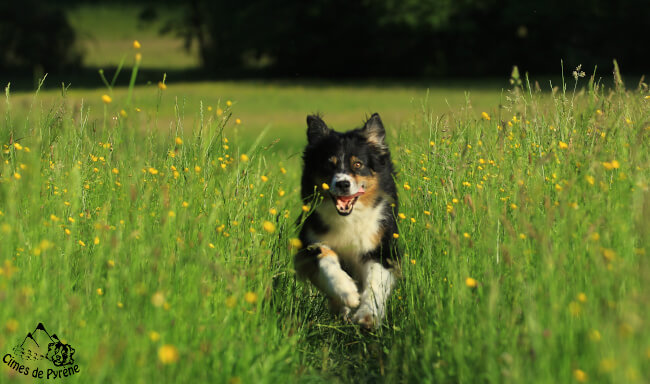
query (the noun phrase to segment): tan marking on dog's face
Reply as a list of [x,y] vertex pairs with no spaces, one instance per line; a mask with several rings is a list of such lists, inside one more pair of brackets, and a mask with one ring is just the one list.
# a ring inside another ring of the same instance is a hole
[[336,156],[332,156],[327,160],[334,165],[337,165],[338,161],[338,158]]
[[355,172],[361,170],[365,165],[359,158],[355,156],[351,156],[349,159],[350,164],[350,168]]
[[374,172],[369,176],[354,175],[355,180],[358,185],[364,185],[365,193],[360,196],[358,201],[362,203],[367,206],[372,206],[375,201],[379,195],[379,182],[376,174]]

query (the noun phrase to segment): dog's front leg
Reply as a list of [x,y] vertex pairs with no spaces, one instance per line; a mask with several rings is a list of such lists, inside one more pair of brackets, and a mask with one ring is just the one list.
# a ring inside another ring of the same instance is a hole
[[359,307],[360,298],[356,284],[353,279],[341,268],[338,256],[333,250],[324,245],[314,245],[301,250],[296,256],[295,261],[296,271],[300,277],[306,277],[321,291],[327,295],[330,301],[331,309],[346,318],[353,308]]
[[337,255],[333,250],[326,246],[320,246],[320,252],[318,255],[318,271],[314,276],[312,280],[313,284],[315,285],[330,298],[330,303],[332,310],[347,318],[352,309],[358,307],[360,302],[360,298],[356,284],[352,278],[342,269]]
[[352,320],[356,323],[360,324],[368,328],[373,328],[380,325],[385,313],[386,303],[395,280],[392,270],[387,269],[379,263],[375,262],[370,262],[367,266],[363,292],[362,292],[360,305]]

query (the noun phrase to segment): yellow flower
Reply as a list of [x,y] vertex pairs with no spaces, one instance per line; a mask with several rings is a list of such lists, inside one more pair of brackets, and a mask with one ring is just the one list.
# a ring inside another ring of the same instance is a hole
[[127,112],[123,109],[121,110],[120,111],[120,116],[122,116],[124,118],[128,117],[127,116]]
[[481,115],[484,120],[489,120],[487,121],[491,120],[491,119],[488,113],[486,112],[482,112]]
[[13,173],[15,174],[13,175],[16,180],[20,180],[21,179],[21,175],[20,174],[16,172],[17,173]]
[[240,123],[241,125],[241,119],[237,118],[235,120],[235,124],[239,125]]
[[262,175],[260,178],[263,182],[267,182],[269,180],[267,176],[266,175]]
[[591,341],[597,342],[601,340],[601,335],[599,331],[594,329],[592,329],[589,333],[589,337]]
[[186,208],[189,207],[189,203],[185,201],[182,202],[182,207]]
[[160,307],[164,304],[165,300],[165,297],[163,293],[161,292],[157,292],[152,296],[151,300],[152,304],[156,307]]
[[136,63],[140,63],[142,58],[142,54],[138,52],[138,53],[135,54],[135,59]]
[[119,170],[117,168],[113,168],[111,172],[114,174],[119,174]]
[[229,108],[230,107],[232,106],[232,101],[228,100],[227,99],[226,104]]
[[141,47],[141,45],[139,41],[138,40],[134,40],[133,43],[133,48],[136,49],[140,49]]
[[18,328],[19,324],[17,320],[13,319],[9,319],[5,325],[5,330],[6,328],[7,332],[11,333],[15,332]]
[[271,233],[273,233],[276,229],[276,225],[269,221],[264,221],[263,224],[263,228],[266,232]]
[[240,161],[244,162],[248,162],[249,161],[249,157],[245,154],[242,154],[240,157]]
[[167,85],[164,82],[160,81],[159,80],[158,87],[161,90],[165,90],[167,89]]
[[176,363],[179,359],[179,354],[178,350],[174,345],[167,344],[160,347],[158,351],[158,357],[160,361],[164,364],[169,364]]
[[618,169],[620,167],[620,163],[616,160],[612,160],[611,163],[613,169]]
[[198,173],[201,171],[201,167],[197,165],[194,167],[195,172]]
[[78,240],[78,244],[83,247],[85,247],[85,243],[81,240]]
[[181,138],[180,137],[176,137],[175,140],[176,145],[180,145],[179,146],[183,144],[183,142]]
[[101,295],[99,296],[103,295],[103,291],[102,288],[97,288],[96,291],[97,295]]
[[392,235],[394,239],[398,239],[400,235],[397,233],[393,233],[393,235]]
[[291,249],[295,249],[296,250],[302,248],[302,243],[300,239],[296,238],[291,238],[289,241],[290,247]]
[[469,233],[465,232],[464,234],[463,232],[463,237],[469,239],[471,237]]
[[579,369],[575,369],[573,372],[573,375],[577,382],[585,382],[587,379],[587,374],[583,371]]
[[477,280],[471,277],[467,277],[465,281],[466,286],[470,288],[476,288],[478,284]]
[[109,95],[105,94],[100,97],[105,104],[110,104],[112,102],[112,98]]
[[591,185],[594,185],[595,181],[594,177],[589,175],[585,176],[586,181]]
[[411,189],[410,185],[407,183],[406,182],[403,186],[404,190],[405,190],[407,191]]
[[322,187],[323,190],[329,190],[330,187],[329,186],[327,183],[322,183],[321,187]]
[[403,220],[404,219],[406,219],[406,215],[404,213],[400,213],[399,212],[398,217]]
[[600,116],[601,115],[603,114],[602,110],[598,109],[596,110],[596,114]]
[[309,206],[305,205],[303,205],[301,209],[303,210],[301,211],[308,212],[309,212],[310,209]]
[[159,174],[157,173],[160,172],[156,169],[152,167],[150,167],[149,169],[148,167],[148,172],[153,175]]
[[587,301],[587,297],[585,293],[582,292],[577,295],[578,302],[579,301],[585,303]]
[[96,245],[100,244],[100,240],[99,237],[96,236],[93,240],[93,243]]
[[16,150],[22,150],[23,148],[21,144],[17,142],[13,142],[15,143],[13,145]]
[[562,141],[559,141],[558,144],[559,148],[562,149],[566,149],[568,148],[568,144]]
[[225,301],[225,305],[229,308],[234,308],[237,302],[237,299],[233,296],[229,296]]
[[247,303],[251,304],[255,304],[257,301],[258,297],[256,293],[252,292],[247,292],[244,297],[244,299]]
[[217,116],[221,116],[223,113],[223,109],[219,108],[217,108],[216,113]]
[[616,253],[614,250],[606,248],[604,248],[601,250],[604,258],[608,261],[613,261],[616,257]]
[[158,332],[154,331],[150,331],[149,333],[149,337],[152,342],[155,342],[159,340],[160,338],[160,334]]

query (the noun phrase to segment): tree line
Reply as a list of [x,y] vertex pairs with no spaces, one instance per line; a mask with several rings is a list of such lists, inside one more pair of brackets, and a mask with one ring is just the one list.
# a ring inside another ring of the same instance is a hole
[[[242,2],[218,0],[193,0],[182,3],[177,18],[169,21],[164,31],[181,35],[189,42],[198,44],[203,70],[221,75],[340,77],[483,75],[504,75],[514,65],[534,73],[557,73],[561,59],[569,66],[611,68],[612,59],[617,59],[626,72],[644,73],[650,57],[642,31],[650,11],[650,0],[388,0],[249,0]],[[74,36],[59,8],[45,1],[26,0],[37,5],[25,10],[25,2],[8,2],[0,7],[0,67],[31,65],[60,68],[79,64],[79,56],[72,49]],[[144,1],[142,5],[150,8],[162,4]]]

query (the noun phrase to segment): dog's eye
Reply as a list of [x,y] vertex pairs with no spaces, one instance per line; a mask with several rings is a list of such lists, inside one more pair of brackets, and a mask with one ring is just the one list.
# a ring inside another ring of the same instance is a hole
[[364,166],[363,165],[360,161],[357,161],[353,163],[353,168],[356,169],[360,169]]

